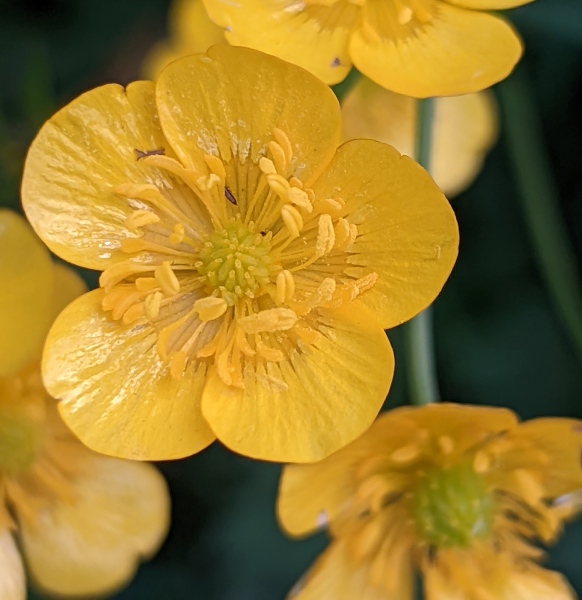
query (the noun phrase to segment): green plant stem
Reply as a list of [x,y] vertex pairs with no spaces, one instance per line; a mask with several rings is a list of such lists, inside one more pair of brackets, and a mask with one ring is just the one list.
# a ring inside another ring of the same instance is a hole
[[499,86],[500,97],[503,116],[503,125],[519,191],[522,208],[541,273],[556,310],[571,339],[580,360],[582,361],[582,292],[575,254],[570,245],[568,235],[560,209],[558,193],[554,182],[548,157],[544,147],[542,130],[537,108],[535,104],[525,70],[521,68]]
[[[404,326],[404,338],[408,384],[410,397],[413,404],[422,405],[439,401],[439,394],[434,351],[432,308],[430,306]],[[433,128],[434,99],[418,100],[416,152],[417,162],[430,172],[430,164]]]

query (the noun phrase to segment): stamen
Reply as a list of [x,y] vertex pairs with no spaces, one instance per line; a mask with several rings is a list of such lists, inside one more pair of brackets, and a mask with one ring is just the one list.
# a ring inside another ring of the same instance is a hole
[[405,463],[410,462],[414,460],[419,457],[421,453],[421,447],[417,444],[409,444],[411,445],[404,446],[393,452],[390,456],[393,462],[398,463]]
[[273,128],[273,135],[276,141],[281,147],[284,151],[287,163],[291,163],[293,156],[293,151],[290,140],[284,131],[278,128]]
[[173,233],[169,237],[170,242],[174,244],[179,244],[184,241],[185,233],[185,227],[180,223],[174,224]]
[[217,319],[225,313],[228,307],[227,302],[222,298],[210,296],[210,297],[201,298],[194,303],[194,308],[198,313],[201,321],[205,322]]
[[287,228],[292,239],[298,238],[303,227],[303,220],[298,210],[291,205],[287,204],[281,208],[281,216]]
[[298,318],[296,312],[290,309],[284,308],[274,308],[261,311],[238,319],[238,324],[245,333],[250,334],[255,334],[263,332],[272,332],[289,330],[294,326]]
[[277,170],[273,161],[265,157],[261,157],[258,164],[261,171],[266,175],[272,175],[277,174]]
[[335,241],[335,235],[334,228],[331,216],[326,214],[320,216],[318,223],[318,230],[315,253],[318,258],[328,254],[333,249]]
[[313,210],[313,207],[306,192],[298,187],[291,187],[288,192],[287,197],[289,201],[293,204],[298,206],[303,209],[310,214]]
[[268,145],[269,149],[271,152],[275,166],[277,172],[281,173],[285,173],[287,165],[287,160],[283,149],[280,144],[274,141],[270,141]]
[[173,270],[169,261],[163,261],[162,264],[155,269],[154,274],[156,280],[166,296],[172,296],[176,294],[180,291],[180,284]]
[[163,296],[162,292],[157,291],[147,296],[144,302],[144,312],[147,318],[151,320],[155,319],[158,316]]
[[144,210],[136,210],[124,220],[124,224],[129,230],[134,231],[144,226],[160,222],[160,218],[154,213],[150,211]]
[[291,300],[295,292],[295,281],[292,273],[288,270],[283,270],[277,275],[276,286],[276,298],[275,296],[276,303],[280,305]]

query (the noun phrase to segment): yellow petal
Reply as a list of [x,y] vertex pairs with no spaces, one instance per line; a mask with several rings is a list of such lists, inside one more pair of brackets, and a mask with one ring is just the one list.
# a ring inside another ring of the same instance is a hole
[[349,316],[346,310],[323,317],[320,330],[323,335],[314,344],[295,351],[283,362],[267,364],[266,372],[256,372],[250,369],[244,373],[245,389],[226,387],[214,370],[210,372],[208,383],[203,393],[202,408],[204,416],[219,440],[234,451],[258,459],[286,462],[312,462],[321,459],[349,443],[369,426],[378,412],[386,396],[393,375],[393,354],[386,336],[374,319],[368,316],[365,311]]
[[360,10],[355,4],[342,0],[336,3],[311,3],[307,6],[290,0],[246,0],[242,2],[232,2],[228,0],[205,0],[207,11],[213,21],[226,30],[225,37],[231,45],[249,47],[275,56],[306,69],[328,84],[333,84],[342,81],[350,70],[351,62],[348,52],[348,41],[351,30]]
[[0,375],[11,374],[26,362],[40,355],[43,340],[50,325],[51,315],[51,299],[53,280],[53,268],[49,253],[40,242],[26,222],[17,214],[7,210],[0,210]]
[[205,52],[210,46],[220,43],[225,43],[224,33],[223,29],[214,24],[208,16],[202,0],[174,0],[170,7],[168,18],[168,24],[170,37],[168,41],[159,44],[153,48],[146,58],[143,69],[148,78],[155,79],[166,65],[178,58],[186,55]]
[[582,445],[582,421],[576,419],[556,418],[539,418],[520,424],[518,428],[512,432],[512,439],[527,439],[535,448],[544,452],[549,457],[549,462],[544,468],[544,476],[543,484],[546,495],[552,498],[573,492],[582,488],[582,469],[580,463],[580,449]]
[[444,0],[451,4],[467,8],[485,10],[499,10],[512,8],[533,2],[535,0]]
[[379,84],[397,93],[419,98],[465,94],[487,88],[508,76],[521,56],[522,46],[518,35],[508,23],[493,15],[455,7],[443,2],[434,3],[436,12],[431,21],[416,29],[398,25],[392,5],[381,0],[367,0],[363,8],[363,17],[360,25],[353,33],[350,43],[350,54],[355,65],[361,72]]
[[556,572],[534,567],[523,571],[516,570],[508,579],[506,589],[503,590],[503,596],[500,596],[501,600],[576,600],[577,596],[563,575]]
[[[219,155],[227,164],[235,154],[239,166],[249,159],[255,162],[267,152],[267,143],[273,140],[273,129],[280,129],[287,135],[293,148],[293,174],[305,180],[319,172],[332,157],[338,143],[341,125],[338,102],[330,89],[312,75],[278,59],[252,50],[221,45],[211,48],[207,54],[183,58],[169,65],[161,74],[156,87],[157,100],[162,128],[184,165],[205,170],[204,154]],[[233,190],[235,197],[239,197],[238,190]]]
[[11,534],[7,529],[0,533],[0,597],[3,600],[26,600],[26,587],[25,576],[22,561],[18,550]]
[[53,267],[53,272],[54,276],[52,304],[53,310],[53,319],[72,301],[87,291],[87,287],[83,279],[72,269],[56,262]]
[[42,128],[32,144],[25,163],[22,187],[23,207],[33,227],[52,251],[67,261],[92,269],[103,269],[125,256],[120,249],[120,240],[136,235],[124,226],[124,221],[133,211],[126,198],[115,193],[116,185],[132,183],[146,184],[154,182],[171,185],[160,171],[137,160],[136,150],[147,151],[163,148],[168,153],[168,145],[160,131],[153,100],[153,83],[136,81],[125,89],[117,85],[106,85],[83,94],[53,116]]
[[59,411],[64,421],[89,448],[108,455],[143,460],[160,460],[180,458],[200,451],[213,441],[214,437],[201,415],[200,399],[205,380],[204,368],[188,368],[180,380],[170,377],[167,365],[160,360],[156,348],[156,334],[147,326],[136,324],[125,326],[111,320],[101,309],[103,290],[95,290],[77,299],[60,314],[48,335],[43,358],[43,376],[46,387],[50,394],[61,401]]
[[369,307],[385,328],[393,327],[413,317],[431,303],[441,290],[456,260],[458,244],[458,230],[454,214],[448,202],[429,175],[410,158],[401,156],[392,147],[369,140],[355,140],[340,147],[331,165],[313,187],[316,196],[323,198],[341,197],[346,203],[349,221],[356,224],[359,235],[350,250],[353,254],[347,259],[349,274],[357,279],[373,271],[379,275],[378,280],[372,288],[364,293],[358,301]]
[[55,594],[75,596],[111,593],[132,579],[141,559],[148,558],[156,551],[167,533],[169,518],[169,495],[163,478],[152,465],[97,456],[92,456],[86,463],[84,472],[74,483],[75,500],[71,502],[55,502],[39,514],[35,523],[30,523],[25,519],[21,520],[20,532],[28,566],[34,581],[44,591]]
[[[436,99],[430,172],[437,184],[448,197],[457,195],[470,185],[481,169],[485,156],[497,138],[498,130],[497,112],[494,97],[489,91],[471,94]],[[348,94],[342,103],[343,139],[370,138],[392,145],[402,154],[414,157],[416,135],[417,101],[411,97],[393,93],[365,78],[361,78]]]
[[410,561],[402,563],[402,569],[392,581],[393,590],[389,592],[383,585],[372,585],[369,580],[371,561],[364,561],[360,565],[351,560],[346,542],[342,540],[333,542],[317,560],[305,577],[299,581],[288,596],[288,600],[355,600],[409,600],[413,599],[412,586],[412,576],[410,566]]

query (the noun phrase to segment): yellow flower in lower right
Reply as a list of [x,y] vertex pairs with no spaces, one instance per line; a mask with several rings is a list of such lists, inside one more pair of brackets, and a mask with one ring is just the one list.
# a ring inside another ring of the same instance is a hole
[[326,526],[332,538],[331,544],[289,596],[298,600],[413,600],[415,570],[423,576],[424,597],[428,600],[567,600],[577,597],[561,574],[537,566],[544,552],[534,544],[539,541],[545,544],[554,541],[564,522],[580,509],[582,421],[562,418],[541,418],[522,423],[508,409],[444,404],[417,407],[404,407],[382,414],[363,436],[319,463],[285,466],[279,490],[278,515],[282,527],[292,536],[302,536]]

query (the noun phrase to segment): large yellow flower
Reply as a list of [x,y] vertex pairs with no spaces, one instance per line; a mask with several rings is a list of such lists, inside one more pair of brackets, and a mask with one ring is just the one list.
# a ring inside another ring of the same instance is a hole
[[89,447],[107,454],[144,459],[168,459],[194,454],[217,438],[235,451],[257,458],[294,462],[319,460],[354,439],[371,424],[385,398],[393,373],[393,353],[382,329],[404,322],[428,305],[442,288],[456,258],[458,234],[453,212],[433,181],[419,166],[390,147],[374,141],[354,141],[337,148],[341,124],[338,104],[330,89],[306,71],[256,51],[222,46],[169,64],[156,83],[138,82],[125,89],[115,85],[103,86],[78,98],[47,122],[32,145],[26,162],[22,191],[26,213],[43,240],[61,257],[88,268],[103,269],[99,288],[77,300],[62,313],[49,333],[44,356],[44,378],[48,391],[61,401],[59,409],[66,423]]
[[522,48],[518,35],[504,19],[484,11],[505,9],[526,4],[531,0],[240,0],[203,0],[212,20],[225,29],[226,38],[231,44],[250,47],[270,53],[308,69],[328,84],[338,83],[345,78],[353,63],[363,74],[384,87],[398,93],[419,98],[425,97],[464,94],[484,89],[505,78],[511,71],[521,56]]
[[417,408],[407,407],[384,413],[362,437],[330,457],[313,465],[292,465],[285,468],[280,485],[278,512],[282,526],[292,536],[302,536],[327,525],[332,538],[332,543],[290,595],[298,600],[412,600],[414,571],[422,572],[426,599],[433,600],[574,600],[575,594],[559,574],[542,569],[537,563],[543,552],[533,545],[536,541],[553,542],[565,520],[580,508],[582,422],[574,419],[542,418],[519,424],[511,410],[443,404]]
[[[169,499],[164,480],[152,466],[101,456],[84,447],[64,425],[58,416],[55,402],[42,387],[39,360],[22,360],[12,372],[0,375],[0,597],[4,600],[25,600],[26,594],[23,563],[16,545],[17,540],[25,557],[33,582],[41,589],[52,594],[77,597],[112,592],[132,578],[141,558],[151,555],[158,547],[168,531]],[[4,276],[0,296],[1,302],[10,312],[2,312],[2,326],[13,321],[21,326],[20,333],[10,339],[11,349],[20,356],[32,345],[29,336],[36,342],[38,334],[30,325],[41,298],[47,313],[53,316],[67,303],[84,291],[84,285],[72,271],[58,265],[52,266],[49,255],[21,218],[7,211],[0,211],[0,262]],[[3,352],[0,356],[2,367],[15,361]],[[21,267],[9,273],[7,265],[11,262]],[[36,322],[41,334],[46,325]]]
[[[468,187],[480,172],[486,155],[496,140],[498,133],[498,120],[494,95],[486,90],[478,93],[435,99],[430,171],[436,182],[447,197],[455,196]],[[418,100],[388,91],[366,78],[361,78],[345,97],[342,104],[343,139],[370,138],[392,145],[403,154],[414,157],[416,140]]]

